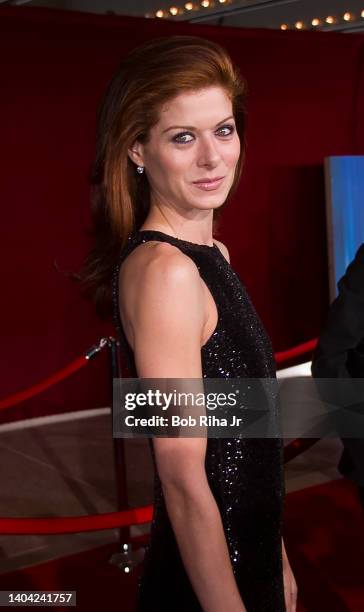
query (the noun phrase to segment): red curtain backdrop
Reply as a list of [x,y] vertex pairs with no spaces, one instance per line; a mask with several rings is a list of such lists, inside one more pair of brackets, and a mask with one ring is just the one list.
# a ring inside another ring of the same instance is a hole
[[[1,82],[1,227],[1,372],[0,397],[29,386],[71,361],[104,335],[113,334],[112,325],[97,319],[92,304],[80,298],[79,289],[56,270],[54,260],[63,270],[77,270],[88,249],[89,203],[88,175],[94,148],[96,106],[116,66],[129,50],[145,40],[163,35],[192,34],[215,40],[225,46],[249,83],[247,162],[238,193],[225,211],[219,237],[229,248],[232,261],[272,339],[275,351],[283,350],[317,336],[328,307],[328,292],[323,166],[324,156],[364,154],[363,101],[364,97],[363,60],[364,39],[363,35],[225,28],[124,17],[104,16],[36,8],[0,8]],[[107,405],[111,398],[106,356],[101,357],[65,383],[1,416],[0,420]]]

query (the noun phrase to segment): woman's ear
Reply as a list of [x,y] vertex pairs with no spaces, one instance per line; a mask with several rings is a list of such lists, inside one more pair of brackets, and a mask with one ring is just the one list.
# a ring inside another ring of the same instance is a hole
[[138,166],[144,166],[143,149],[143,145],[137,139],[129,149],[128,147],[128,155],[132,162],[133,162]]

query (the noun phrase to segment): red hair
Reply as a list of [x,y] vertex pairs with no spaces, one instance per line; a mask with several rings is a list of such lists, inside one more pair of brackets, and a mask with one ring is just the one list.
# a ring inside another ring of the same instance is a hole
[[135,165],[128,156],[128,150],[135,141],[147,142],[150,129],[158,122],[160,109],[167,102],[182,92],[197,90],[211,86],[222,86],[231,101],[237,130],[241,144],[241,150],[232,185],[225,203],[214,211],[214,230],[221,211],[236,190],[241,174],[245,150],[245,110],[246,84],[224,48],[212,41],[195,36],[173,36],[153,39],[134,49],[123,59],[112,79],[98,108],[97,121],[96,152],[91,174],[92,192],[91,196],[93,245],[77,278],[86,288],[86,293],[94,299],[99,315],[109,311],[111,296],[111,274],[119,253],[124,246],[130,233],[139,228],[148,214],[150,205],[150,191],[147,177],[136,173]]

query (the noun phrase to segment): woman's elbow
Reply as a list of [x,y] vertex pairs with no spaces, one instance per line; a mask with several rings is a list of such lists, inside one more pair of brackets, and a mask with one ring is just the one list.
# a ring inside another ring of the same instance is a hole
[[193,504],[200,500],[204,490],[207,485],[207,479],[205,470],[202,468],[200,469],[196,469],[193,474],[161,474],[160,479],[163,492],[166,499],[185,507],[186,505]]

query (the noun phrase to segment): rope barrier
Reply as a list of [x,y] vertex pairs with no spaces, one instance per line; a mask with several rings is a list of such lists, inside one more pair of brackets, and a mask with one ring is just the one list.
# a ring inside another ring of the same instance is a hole
[[0,410],[8,408],[16,404],[24,401],[42,392],[57,383],[65,379],[75,372],[79,370],[83,367],[108,344],[109,340],[108,338],[101,338],[98,345],[93,345],[84,355],[77,358],[68,365],[40,382],[25,390],[17,392],[1,400],[0,401]]
[[[0,518],[0,534],[16,535],[23,534],[53,534],[76,533],[123,527],[151,522],[153,513],[153,506],[147,506],[121,511],[94,515],[63,517],[37,518],[10,518],[6,517]],[[76,359],[67,366],[40,382],[25,390],[15,393],[0,401],[0,409],[8,408],[37,394],[66,378],[83,367],[106,346],[110,346],[110,342],[115,340],[110,337],[101,339],[98,344],[94,345],[82,356]],[[319,439],[315,438],[295,439],[284,448],[284,459],[285,463],[312,446]],[[278,364],[313,350],[317,343],[315,339],[288,350],[276,353],[275,358]]]
[[284,362],[305,354],[309,352],[313,352],[316,347],[317,343],[317,339],[312,339],[293,348],[283,351],[275,353],[275,359],[277,364]]
[[[42,392],[53,385],[65,379],[83,367],[97,354],[106,346],[108,345],[111,338],[101,338],[98,344],[93,346],[83,355],[73,361],[68,365],[40,382],[25,390],[13,394],[1,400],[0,401],[0,410],[8,408],[16,404],[24,401]],[[314,339],[285,351],[275,353],[275,359],[277,364],[299,356],[314,350],[318,339]]]
[[[38,518],[0,518],[0,534],[16,535],[23,534],[54,534],[77,533],[115,528],[141,524],[152,521],[153,509],[153,505],[139,507],[122,511],[95,515],[62,517]],[[289,461],[312,446],[319,439],[315,438],[295,439],[284,448],[284,463]]]
[[146,523],[152,521],[153,506],[149,506],[141,507],[117,512],[105,513],[96,515],[41,518],[0,518],[0,533],[12,535],[23,534],[56,534],[75,533],[102,530]]

